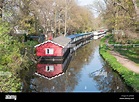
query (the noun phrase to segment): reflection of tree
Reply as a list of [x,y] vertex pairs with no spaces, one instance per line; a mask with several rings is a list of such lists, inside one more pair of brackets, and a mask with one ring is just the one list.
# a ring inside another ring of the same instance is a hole
[[[74,88],[78,83],[80,79],[81,74],[80,73],[81,70],[85,64],[88,64],[93,56],[95,49],[98,45],[99,44],[99,40],[97,41],[92,41],[86,45],[81,48],[78,49],[73,55],[73,60],[71,61],[69,66],[67,72],[71,74],[69,75],[71,76],[67,77],[67,86],[72,86],[70,89],[74,89]],[[68,87],[66,88],[69,89]]]
[[22,92],[29,92],[33,90],[30,90],[30,86],[31,82],[30,81],[33,77],[33,73],[35,72],[35,68],[36,64],[33,65],[29,67],[31,68],[25,69],[20,71],[20,77],[22,81]]
[[56,78],[56,79],[49,80],[38,76],[36,76],[32,82],[33,85],[36,85],[34,87],[36,90],[36,92],[64,92],[65,90],[64,86],[65,88],[65,80],[64,82],[65,78],[65,74],[61,76]]
[[[92,74],[93,79],[97,82],[97,86],[100,91],[105,92],[129,92],[129,90],[125,84],[124,84],[122,80],[118,74],[112,71],[112,69],[107,66],[105,65],[107,64],[104,65],[102,70],[99,70],[97,73],[101,73],[99,72],[101,71],[102,74],[97,74],[96,76]],[[108,73],[107,74],[107,75],[104,74]]]
[[[90,58],[94,57],[92,56],[94,52],[96,47],[97,47],[99,43],[99,39],[98,41],[92,41],[86,45],[76,51],[73,55],[73,57],[74,61],[70,62],[73,63],[70,65],[74,65],[75,69],[79,70],[77,69],[82,68],[82,66],[88,63],[89,63],[90,59]],[[79,64],[80,65],[77,64],[78,62]]]

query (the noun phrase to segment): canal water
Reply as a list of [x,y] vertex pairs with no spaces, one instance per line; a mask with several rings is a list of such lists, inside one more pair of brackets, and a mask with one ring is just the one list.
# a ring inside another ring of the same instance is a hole
[[132,92],[132,90],[126,86],[126,85],[117,73],[112,70],[102,58],[99,53],[99,46],[100,40],[92,40],[91,42],[78,49],[75,53],[72,54],[72,57],[69,57],[65,62],[61,63],[46,63],[48,62],[39,63],[35,64],[28,69],[30,70],[25,71],[23,76],[22,77],[22,92]]

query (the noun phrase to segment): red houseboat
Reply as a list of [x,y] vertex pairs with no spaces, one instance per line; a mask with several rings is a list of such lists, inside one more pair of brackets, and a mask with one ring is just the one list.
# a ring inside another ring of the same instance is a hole
[[60,36],[51,40],[48,40],[35,46],[36,52],[36,56],[37,54],[38,59],[50,61],[61,61],[65,60],[65,59],[68,55],[70,52],[69,44],[71,40],[71,39],[68,38],[63,36]]

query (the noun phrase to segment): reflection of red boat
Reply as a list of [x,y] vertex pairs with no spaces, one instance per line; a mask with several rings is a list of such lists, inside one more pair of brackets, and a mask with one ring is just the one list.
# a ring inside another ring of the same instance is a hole
[[52,64],[54,65],[50,64],[38,64],[37,67],[37,73],[35,74],[40,75],[48,79],[51,79],[61,75],[64,74],[63,71],[62,67],[63,69],[62,64]]
[[48,62],[50,63],[46,62],[48,63],[44,62],[39,62],[37,65],[37,70],[35,74],[45,78],[49,79],[49,80],[57,77],[63,75],[67,68],[71,58],[71,56],[70,56],[63,62],[65,63],[53,62]]

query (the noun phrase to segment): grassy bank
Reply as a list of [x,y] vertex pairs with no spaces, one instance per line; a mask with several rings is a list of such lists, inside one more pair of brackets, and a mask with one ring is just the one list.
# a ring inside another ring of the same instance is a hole
[[[115,46],[114,49],[115,50],[121,54],[121,55],[125,56],[132,61],[138,64],[136,65],[139,65],[139,40],[135,40],[130,43],[128,44],[130,45],[124,45],[123,43],[123,45],[119,43],[117,43],[118,44],[121,46]],[[111,36],[111,38],[109,40],[109,44],[117,44],[116,43],[114,40],[113,36]]]
[[139,92],[139,79],[138,81],[139,77],[139,74],[133,73],[135,72],[130,71],[125,67],[120,64],[113,55],[110,54],[110,49],[106,46],[105,41],[105,40],[111,36],[112,35],[107,35],[107,36],[101,39],[100,46],[100,53],[101,55],[111,67],[112,68],[114,68],[112,69],[119,73],[125,82],[128,86],[132,87],[135,92]]

